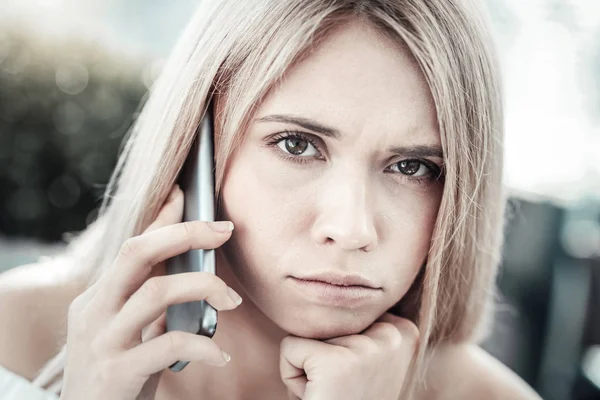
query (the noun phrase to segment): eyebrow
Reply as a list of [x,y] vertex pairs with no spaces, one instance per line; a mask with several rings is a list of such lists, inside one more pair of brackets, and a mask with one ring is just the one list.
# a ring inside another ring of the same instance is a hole
[[274,114],[276,115],[270,115],[257,119],[257,121],[262,122],[276,122],[287,123],[297,125],[309,130],[319,133],[325,136],[337,139],[341,137],[339,130],[327,126],[307,118],[288,115]]
[[442,148],[436,145],[415,145],[417,146],[395,147],[390,150],[394,154],[410,157],[437,157],[443,159],[443,152]]
[[[303,117],[280,114],[275,114],[255,119],[259,122],[276,122],[292,124],[299,126],[303,128],[332,138],[339,139],[341,135],[339,130],[322,124],[316,121]],[[410,157],[434,157],[443,158],[443,151],[441,147],[437,145],[416,145],[414,146],[403,146],[391,148],[390,151],[395,154]]]

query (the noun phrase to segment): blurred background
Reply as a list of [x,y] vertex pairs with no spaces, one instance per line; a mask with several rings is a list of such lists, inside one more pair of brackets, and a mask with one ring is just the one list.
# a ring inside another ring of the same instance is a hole
[[[506,183],[511,192],[503,264],[498,283],[502,297],[493,334],[484,347],[521,376],[546,399],[600,399],[600,2],[593,0],[486,0],[500,51],[506,94]],[[126,0],[1,0],[0,5],[0,272],[62,250],[65,233],[79,231],[95,218],[104,187],[115,164],[123,136],[135,118],[140,100],[160,72],[164,61],[198,0]]]

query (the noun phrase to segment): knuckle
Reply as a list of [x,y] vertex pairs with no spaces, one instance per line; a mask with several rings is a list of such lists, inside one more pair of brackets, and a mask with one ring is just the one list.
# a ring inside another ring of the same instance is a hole
[[221,297],[222,296],[229,297],[227,290],[227,284],[220,278],[213,274],[208,272],[203,271],[197,273],[198,284],[206,293],[208,295]]
[[399,325],[400,330],[404,336],[411,339],[411,340],[418,341],[420,337],[420,333],[419,329],[416,324],[411,321],[407,319],[404,319],[404,320],[400,322],[400,327]]
[[161,279],[157,277],[151,277],[143,283],[139,290],[141,296],[150,299],[160,299],[164,298],[165,294],[165,289]]
[[390,335],[388,343],[393,350],[399,350],[402,346],[404,341],[403,340],[402,334],[398,331],[396,329],[396,332]]
[[380,349],[378,343],[370,337],[365,336],[360,338],[363,340],[361,340],[359,345],[362,350],[368,354],[378,352]]
[[183,346],[184,342],[184,338],[179,332],[175,331],[171,331],[166,333],[167,345],[167,350],[168,354],[179,355]]
[[384,322],[381,322],[377,323],[377,328],[381,334],[383,334],[386,338],[390,338],[395,336],[399,334],[401,332],[400,331],[397,327],[390,323]]
[[77,340],[87,340],[90,335],[92,331],[91,327],[91,323],[88,318],[87,314],[77,307],[70,307],[67,318],[68,332],[70,336]]
[[402,348],[403,343],[402,336],[398,333],[393,337],[391,338],[390,343],[392,350],[398,350],[401,348]]
[[94,295],[93,291],[97,285],[95,282],[94,284],[78,295],[70,302],[68,309],[68,315],[77,315],[81,312],[90,304],[92,299]]
[[194,248],[193,244],[194,240],[198,235],[196,232],[197,231],[195,221],[186,221],[179,224],[182,231],[183,242],[187,244],[187,249],[190,250]]
[[210,286],[223,293],[227,294],[227,285],[222,279],[211,273],[203,271],[204,272],[200,272],[200,279],[205,282]]
[[120,255],[127,258],[133,256],[141,251],[143,238],[140,236],[135,236],[125,240],[120,249],[119,254]]
[[380,332],[385,339],[388,345],[393,349],[398,349],[402,346],[403,340],[403,336],[399,329],[395,325],[385,322],[381,322],[383,323],[378,323],[378,328]]
[[193,221],[186,221],[181,223],[181,226],[184,233],[184,235],[188,240],[192,238],[194,236],[195,226],[196,226]]

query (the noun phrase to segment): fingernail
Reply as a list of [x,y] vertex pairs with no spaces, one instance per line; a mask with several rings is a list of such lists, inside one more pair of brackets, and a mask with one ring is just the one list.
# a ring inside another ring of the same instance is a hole
[[222,354],[225,361],[228,362],[231,360],[231,356],[227,353],[223,351],[222,350]]
[[240,305],[242,303],[242,299],[240,295],[232,289],[233,288],[228,287],[228,293],[231,299],[233,300],[236,305]]
[[219,221],[217,222],[209,221],[208,224],[209,227],[214,230],[214,231],[223,233],[224,232],[228,232],[233,230],[233,223],[229,221]]

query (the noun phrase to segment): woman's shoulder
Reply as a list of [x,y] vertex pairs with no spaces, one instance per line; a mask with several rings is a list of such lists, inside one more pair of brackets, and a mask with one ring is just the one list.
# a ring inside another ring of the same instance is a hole
[[29,380],[33,379],[41,367],[60,349],[61,343],[66,336],[67,314],[70,303],[80,293],[82,287],[75,274],[70,273],[65,259],[57,258],[36,263],[19,266],[0,274],[0,365],[9,370]]
[[464,343],[462,344],[446,344],[441,346],[434,352],[430,361],[426,380],[427,387],[419,400],[476,399],[502,400],[506,399],[523,400],[541,400],[540,396],[525,382],[515,373],[476,344]]

